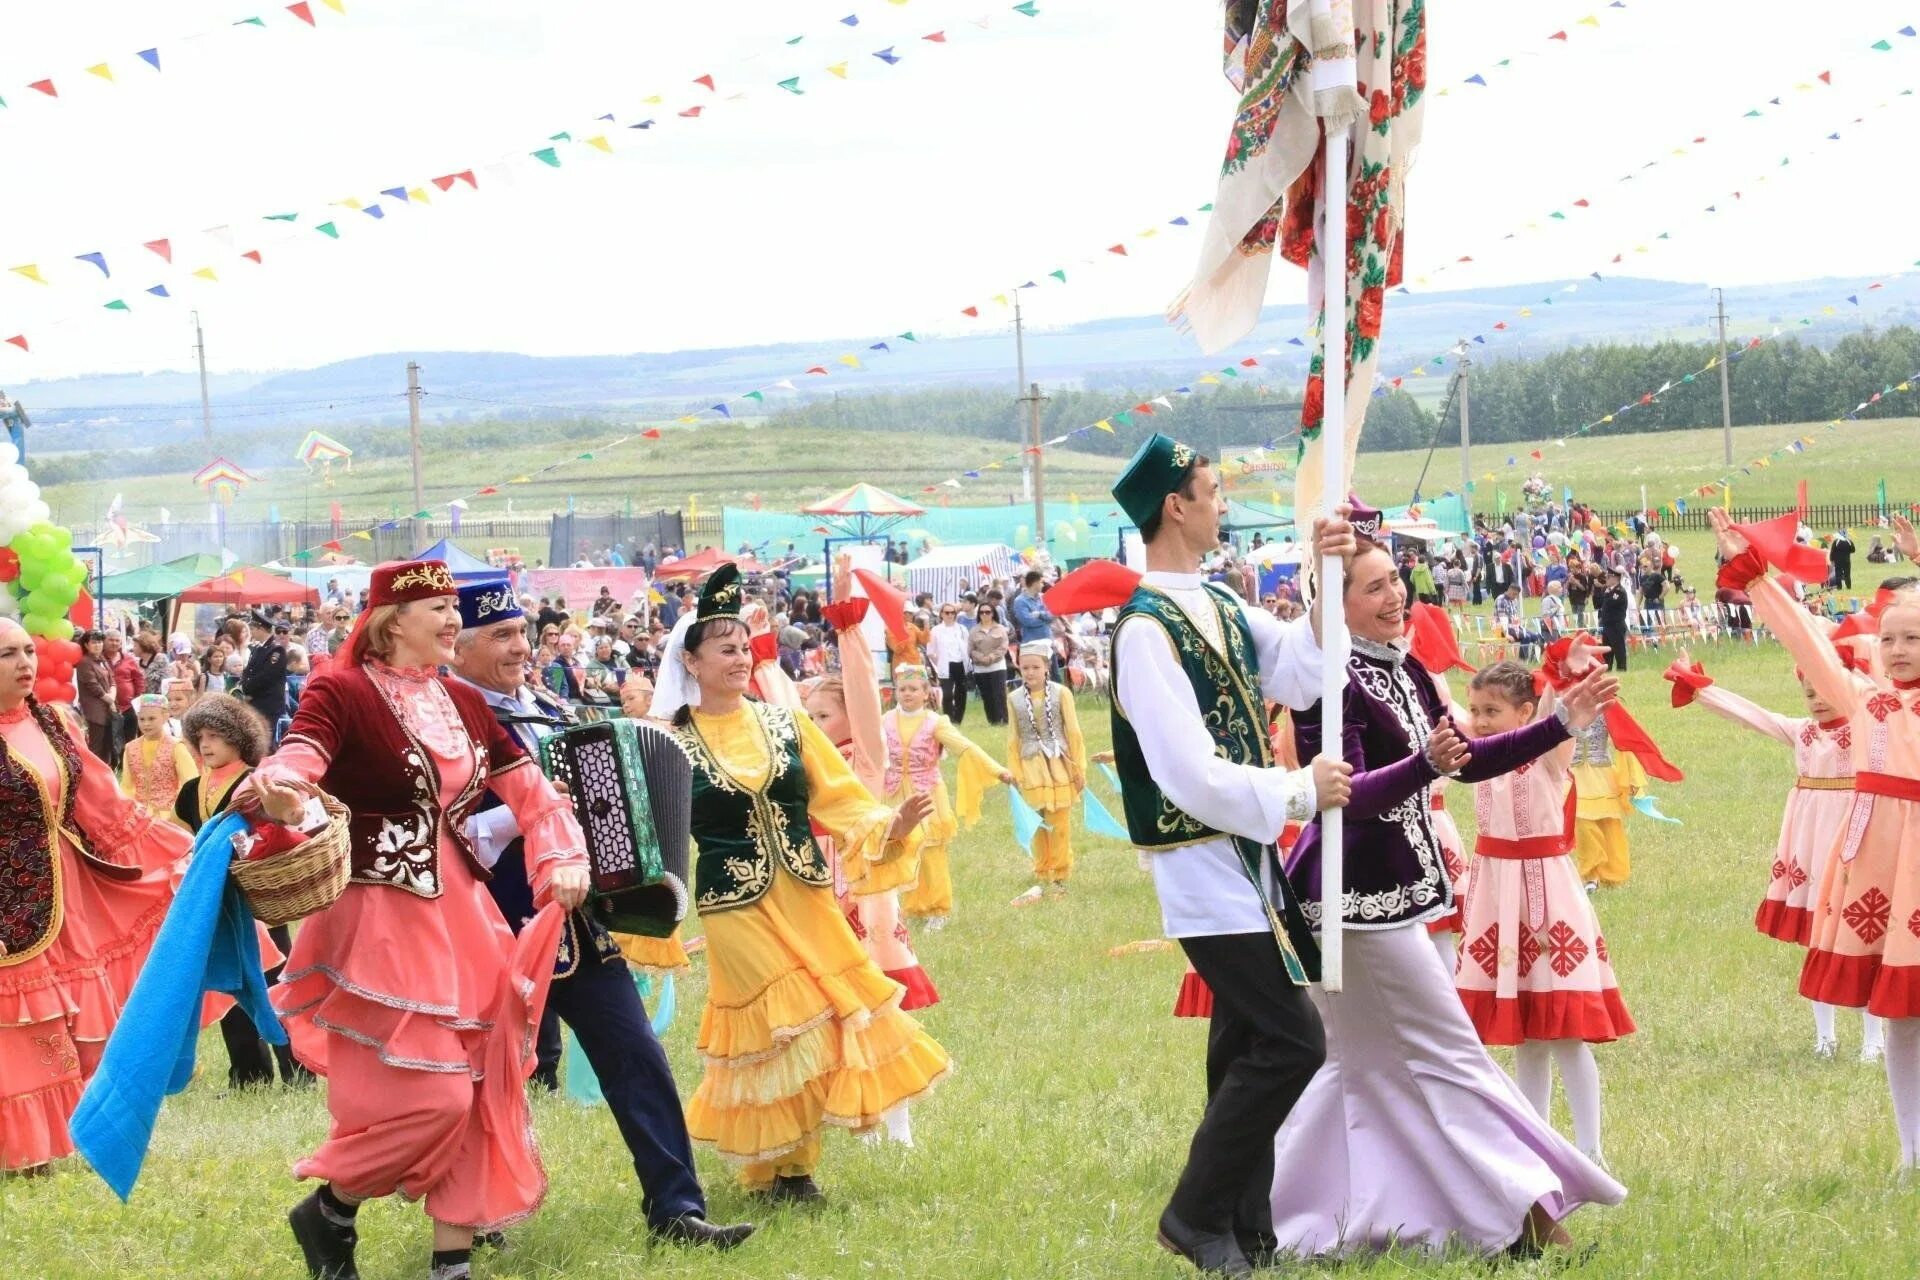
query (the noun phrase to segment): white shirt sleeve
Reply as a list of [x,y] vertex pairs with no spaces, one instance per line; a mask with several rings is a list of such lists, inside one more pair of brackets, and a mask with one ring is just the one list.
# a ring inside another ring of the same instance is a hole
[[[1263,609],[1242,605],[1242,611],[1253,634],[1262,692],[1267,699],[1281,703],[1296,711],[1304,711],[1319,701],[1323,664],[1328,658],[1317,641],[1309,619],[1303,617],[1290,622],[1282,622]],[[1344,669],[1347,654],[1343,652],[1334,656]]]
[[474,849],[476,861],[490,871],[509,844],[522,835],[518,820],[508,806],[500,805],[492,809],[469,816],[466,825],[466,834]]
[[1292,771],[1231,763],[1218,757],[1191,686],[1164,631],[1152,623],[1135,621],[1120,628],[1115,640],[1116,697],[1135,730],[1150,774],[1173,806],[1218,830],[1266,843],[1275,839],[1287,821],[1307,821],[1317,807],[1310,769]]

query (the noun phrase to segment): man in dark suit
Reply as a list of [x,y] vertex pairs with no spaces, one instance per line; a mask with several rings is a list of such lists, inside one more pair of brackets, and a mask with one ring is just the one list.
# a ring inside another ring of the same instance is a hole
[[1608,663],[1610,669],[1624,672],[1627,668],[1627,617],[1630,603],[1621,572],[1616,568],[1609,567],[1605,572],[1604,586],[1594,594],[1593,601],[1603,644],[1609,648]]
[[248,616],[251,650],[240,679],[239,697],[262,716],[270,727],[275,727],[286,714],[287,690],[287,655],[285,634],[275,634],[274,626],[264,613],[254,610]]
[[[718,1225],[706,1220],[706,1202],[696,1174],[684,1115],[666,1054],[654,1034],[616,941],[583,909],[570,916],[546,1011],[571,1028],[599,1081],[606,1102],[631,1153],[650,1235],[673,1243],[729,1249],[748,1238],[752,1224]],[[504,578],[463,583],[459,592],[463,626],[453,662],[454,677],[479,691],[509,734],[537,757],[540,739],[571,722],[569,708],[526,682],[527,646],[523,611]],[[466,827],[477,857],[492,873],[487,886],[510,927],[517,933],[535,910],[518,824],[511,811],[489,793]]]

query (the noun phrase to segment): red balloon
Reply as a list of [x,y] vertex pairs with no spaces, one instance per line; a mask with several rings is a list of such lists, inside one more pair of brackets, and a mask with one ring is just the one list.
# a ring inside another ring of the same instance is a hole
[[94,625],[94,602],[89,592],[82,588],[69,612],[68,617],[75,627],[84,630],[91,629]]
[[35,696],[43,703],[52,703],[72,701],[76,695],[72,685],[47,676],[42,676],[35,684]]
[[14,581],[20,576],[20,562],[17,554],[9,548],[0,547],[0,583]]

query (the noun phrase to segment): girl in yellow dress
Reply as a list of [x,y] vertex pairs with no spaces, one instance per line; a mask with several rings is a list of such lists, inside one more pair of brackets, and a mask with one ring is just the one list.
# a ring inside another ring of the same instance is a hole
[[1591,888],[1624,886],[1630,872],[1630,854],[1625,820],[1632,811],[1631,800],[1647,787],[1646,775],[1636,755],[1615,749],[1603,717],[1574,736],[1575,751],[1571,768],[1577,796],[1575,859],[1581,879]]
[[182,785],[199,774],[192,749],[168,732],[169,715],[166,700],[158,694],[141,694],[132,701],[141,735],[126,746],[121,763],[120,781],[122,789],[153,817],[173,821],[175,801]]
[[1086,752],[1070,690],[1049,680],[1052,645],[1038,640],[1021,645],[1018,663],[1023,683],[1010,695],[1008,760],[1014,769],[1022,798],[1039,814],[1046,825],[1035,833],[1032,852],[1036,885],[1015,903],[1034,901],[1049,887],[1062,895],[1072,867],[1071,828],[1073,806],[1086,784]]
[[[954,908],[947,847],[959,829],[955,803],[950,799],[940,767],[942,756],[950,753],[958,760],[958,814],[970,823],[978,820],[980,795],[995,781],[1012,784],[1016,778],[939,712],[931,710],[928,676],[923,666],[900,665],[894,669],[895,708],[883,717],[883,732],[888,754],[885,778],[888,802],[899,806],[909,795],[926,794],[932,798],[932,814],[920,843],[916,883],[903,896],[902,904],[909,915],[926,920],[929,929],[941,929]],[[899,883],[912,883],[912,877],[903,869]]]
[[693,760],[691,831],[697,845],[696,902],[706,932],[710,982],[697,1040],[705,1074],[686,1108],[690,1135],[742,1163],[741,1184],[776,1201],[802,1203],[823,1198],[813,1176],[821,1155],[820,1132],[829,1124],[864,1133],[880,1125],[886,1113],[925,1094],[951,1067],[946,1052],[899,1005],[905,990],[875,967],[835,902],[831,869],[811,834],[815,824],[833,837],[843,858],[869,858],[883,845],[910,843],[932,807],[928,795],[912,795],[896,808],[874,801],[830,741],[805,715],[744,698],[754,668],[750,636],[739,620],[739,573],[729,564],[708,579],[697,609],[683,616],[664,652],[654,710],[670,717],[677,738]]

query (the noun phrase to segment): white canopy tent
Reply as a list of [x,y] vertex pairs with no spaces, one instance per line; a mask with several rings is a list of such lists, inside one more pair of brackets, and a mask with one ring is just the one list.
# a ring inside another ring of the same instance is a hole
[[981,580],[980,567],[984,565],[996,581],[1013,573],[1020,563],[1014,550],[1004,544],[967,544],[937,547],[904,566],[909,594],[931,593],[936,603],[956,602],[963,592],[974,589]]

